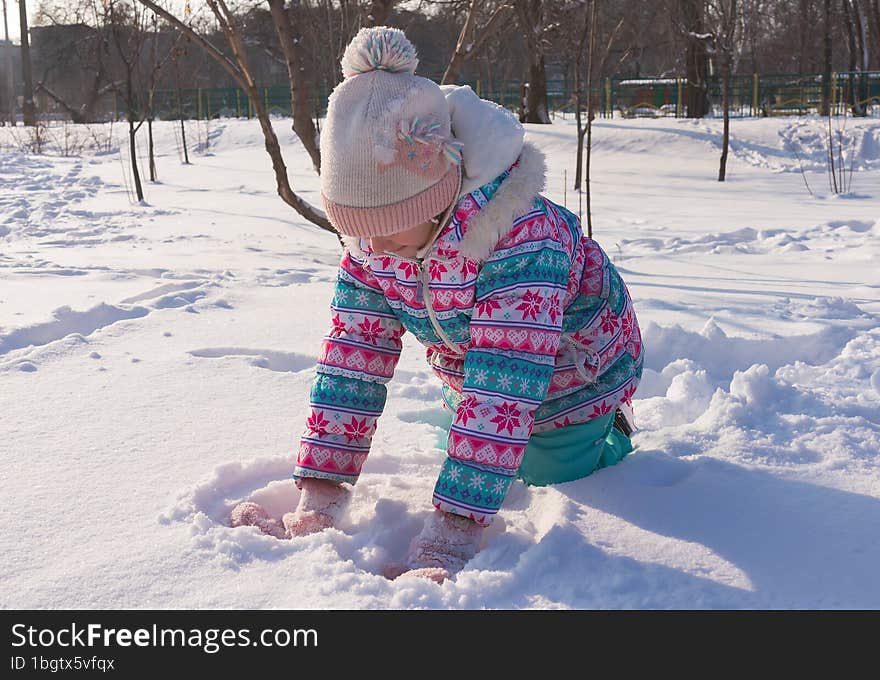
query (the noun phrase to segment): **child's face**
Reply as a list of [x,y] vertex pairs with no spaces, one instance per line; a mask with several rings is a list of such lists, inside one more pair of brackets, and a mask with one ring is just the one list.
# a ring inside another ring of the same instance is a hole
[[415,257],[419,249],[425,246],[438,224],[434,221],[429,221],[406,230],[386,236],[370,237],[370,245],[373,252],[386,252],[405,257]]

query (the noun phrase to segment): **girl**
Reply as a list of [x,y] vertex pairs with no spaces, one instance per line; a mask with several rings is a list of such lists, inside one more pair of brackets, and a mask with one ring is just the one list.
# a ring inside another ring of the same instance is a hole
[[243,503],[233,510],[232,525],[254,525],[277,537],[300,536],[332,526],[365,462],[406,330],[426,346],[427,361],[443,383],[444,405],[450,413],[446,454],[433,494],[435,511],[411,546],[406,563],[386,570],[390,578],[405,572],[441,582],[462,568],[477,550],[483,528],[491,523],[515,478],[536,486],[575,480],[617,462],[631,450],[628,421],[621,414],[637,387],[642,365],[640,335],[629,292],[600,246],[583,235],[577,216],[541,196],[545,172],[543,154],[524,140],[524,128],[508,110],[479,98],[467,87],[443,86],[414,75],[417,61],[414,48],[400,30],[381,27],[360,30],[341,60],[345,79],[331,94],[322,140],[321,197],[331,222],[346,244],[331,305],[332,327],[321,348],[307,422],[292,475],[302,492],[297,509],[278,522],[253,503]]

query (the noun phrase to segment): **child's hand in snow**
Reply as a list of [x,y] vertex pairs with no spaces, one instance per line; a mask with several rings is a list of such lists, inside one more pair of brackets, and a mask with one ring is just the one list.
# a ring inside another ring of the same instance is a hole
[[310,534],[335,526],[350,492],[341,485],[332,481],[314,478],[304,478],[301,482],[302,493],[296,510],[283,516],[281,524],[277,519],[270,517],[263,507],[253,502],[240,503],[231,511],[231,523],[232,527],[243,526],[256,526],[265,534],[278,538],[288,538]]
[[263,533],[278,538],[286,538],[286,533],[284,529],[275,518],[270,517],[264,508],[257,503],[249,502],[243,502],[234,507],[230,515],[231,526],[235,527],[244,526],[255,526]]
[[465,565],[477,552],[482,535],[483,527],[470,519],[456,514],[436,511],[427,520],[421,532],[413,541],[404,565],[392,564],[386,566],[385,575],[389,578],[395,578],[402,575],[422,577],[441,583],[462,569]]
[[288,537],[302,536],[318,532],[336,525],[349,495],[349,491],[339,483],[328,480],[313,478],[303,478],[300,483],[302,491],[299,503],[295,511],[284,515],[282,521]]

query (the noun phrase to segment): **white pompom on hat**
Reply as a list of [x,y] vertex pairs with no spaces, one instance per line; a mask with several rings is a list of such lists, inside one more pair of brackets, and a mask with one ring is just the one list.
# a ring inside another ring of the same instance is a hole
[[345,78],[330,95],[326,121],[321,140],[322,169],[321,176],[322,200],[331,223],[341,234],[366,237],[390,235],[424,223],[447,209],[458,197],[461,180],[461,144],[452,136],[449,106],[443,92],[434,81],[414,75],[418,60],[415,49],[401,30],[381,26],[361,29],[346,48],[341,64]]
[[414,47],[399,29],[382,26],[360,30],[348,45],[341,61],[341,67],[345,78],[376,70],[381,70],[393,73],[406,73],[413,75],[418,64],[418,58]]

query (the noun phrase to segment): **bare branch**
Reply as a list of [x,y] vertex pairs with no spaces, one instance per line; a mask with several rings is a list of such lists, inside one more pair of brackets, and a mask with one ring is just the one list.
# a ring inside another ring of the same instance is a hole
[[309,221],[326,230],[336,233],[323,211],[313,206],[296,194],[291,186],[279,143],[267,111],[261,99],[250,69],[240,34],[233,16],[224,0],[206,0],[226,38],[233,55],[234,62],[192,28],[150,0],[137,0],[142,4],[149,8],[183,31],[223,67],[245,91],[250,100],[263,134],[266,150],[271,160],[276,182],[276,191],[281,199]]
[[233,62],[209,41],[191,27],[151,0],[137,0],[143,5],[179,29],[204,50],[243,88],[248,87],[243,75]]

